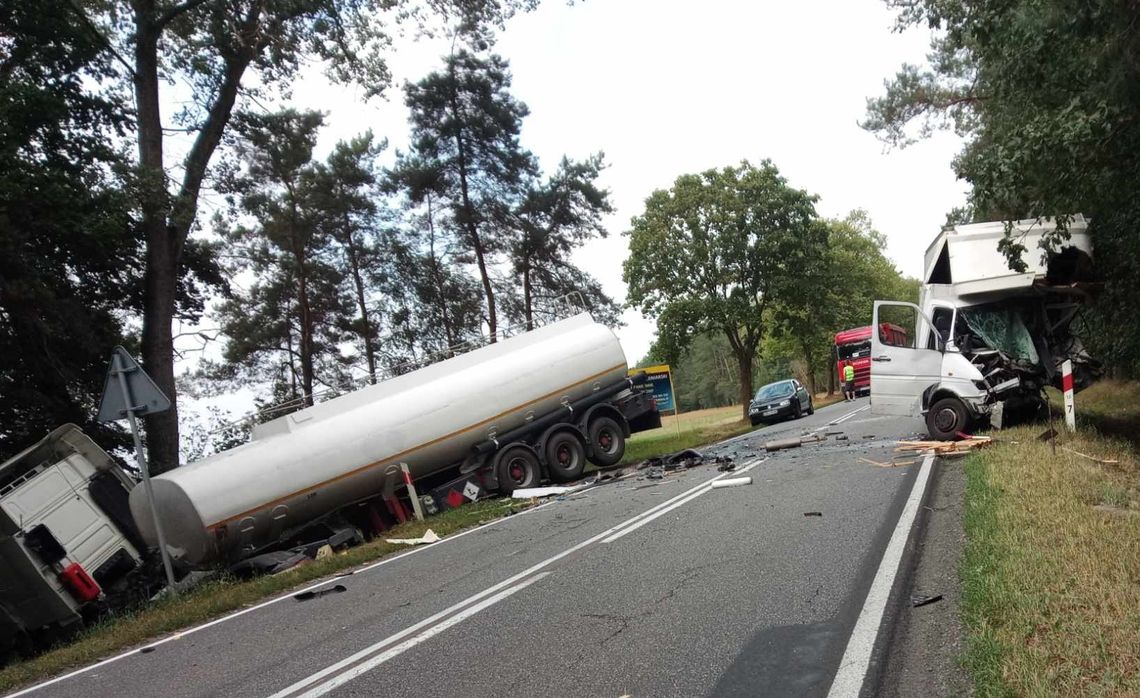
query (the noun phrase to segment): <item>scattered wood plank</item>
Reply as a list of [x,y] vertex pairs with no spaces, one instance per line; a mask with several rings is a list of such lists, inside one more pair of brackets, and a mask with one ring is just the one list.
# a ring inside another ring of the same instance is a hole
[[1062,450],[1087,459],[1103,465],[1115,465],[1119,464],[1119,461],[1114,459],[1103,459],[1079,452],[1064,446],[1061,446]]
[[858,460],[880,467],[889,468],[905,466],[914,464],[916,461],[912,459],[903,461],[893,461],[885,463],[876,461],[866,458],[860,457]]
[[901,441],[897,442],[896,452],[918,452],[931,451],[939,455],[966,453],[975,448],[983,447],[992,443],[992,439],[988,437],[974,437],[958,441]]

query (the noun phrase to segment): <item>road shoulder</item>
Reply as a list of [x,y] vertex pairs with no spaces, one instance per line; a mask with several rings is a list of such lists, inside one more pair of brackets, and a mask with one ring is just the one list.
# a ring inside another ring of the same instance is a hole
[[[876,694],[884,696],[959,696],[972,694],[972,684],[960,661],[964,648],[964,631],[960,613],[961,593],[959,569],[965,542],[963,519],[965,476],[961,460],[940,459],[936,464],[932,482],[914,543],[915,549],[897,599],[897,614],[886,648],[885,664]],[[940,595],[942,599],[914,607],[912,597],[936,597]]]

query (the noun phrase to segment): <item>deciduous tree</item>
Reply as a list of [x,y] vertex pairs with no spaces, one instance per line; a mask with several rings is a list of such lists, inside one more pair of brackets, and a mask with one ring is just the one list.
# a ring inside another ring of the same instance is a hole
[[624,278],[629,288],[629,303],[657,321],[658,347],[667,359],[684,353],[694,336],[712,331],[724,333],[737,362],[742,416],[746,418],[753,385],[754,362],[772,309],[788,294],[806,268],[821,262],[826,244],[826,230],[815,215],[815,196],[790,186],[770,161],[764,161],[757,167],[745,162],[738,166],[678,177],[670,191],[657,190],[646,200],[645,211],[633,219],[630,235],[630,256],[624,264]]

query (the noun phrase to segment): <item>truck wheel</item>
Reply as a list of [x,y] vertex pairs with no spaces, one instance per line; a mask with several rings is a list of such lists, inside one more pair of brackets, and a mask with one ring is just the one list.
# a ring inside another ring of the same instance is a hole
[[508,447],[502,451],[497,459],[496,473],[500,492],[506,495],[510,495],[517,489],[531,488],[539,485],[541,478],[540,464],[536,455],[532,450],[524,446],[516,445]]
[[952,397],[946,397],[938,400],[931,406],[926,415],[926,422],[929,434],[933,439],[945,441],[958,440],[958,433],[969,429],[970,425],[969,415],[964,405],[959,399]]
[[589,423],[588,433],[593,453],[592,462],[600,467],[607,467],[617,464],[624,455],[625,443],[623,431],[620,425],[610,417],[598,416]]
[[581,476],[586,463],[586,455],[585,446],[581,438],[569,431],[559,431],[552,435],[547,441],[544,449],[546,461],[551,477],[558,482],[568,482]]

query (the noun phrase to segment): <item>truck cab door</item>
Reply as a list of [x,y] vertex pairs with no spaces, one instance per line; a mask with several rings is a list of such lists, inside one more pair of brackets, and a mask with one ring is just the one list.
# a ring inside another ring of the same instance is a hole
[[[875,301],[871,343],[871,397],[872,413],[881,415],[914,416],[920,415],[922,395],[926,388],[941,381],[941,371],[943,355],[941,349],[925,349],[925,338],[920,333],[923,327],[934,326],[917,305],[903,302]],[[883,331],[883,324],[893,324],[906,329],[906,337]]]

